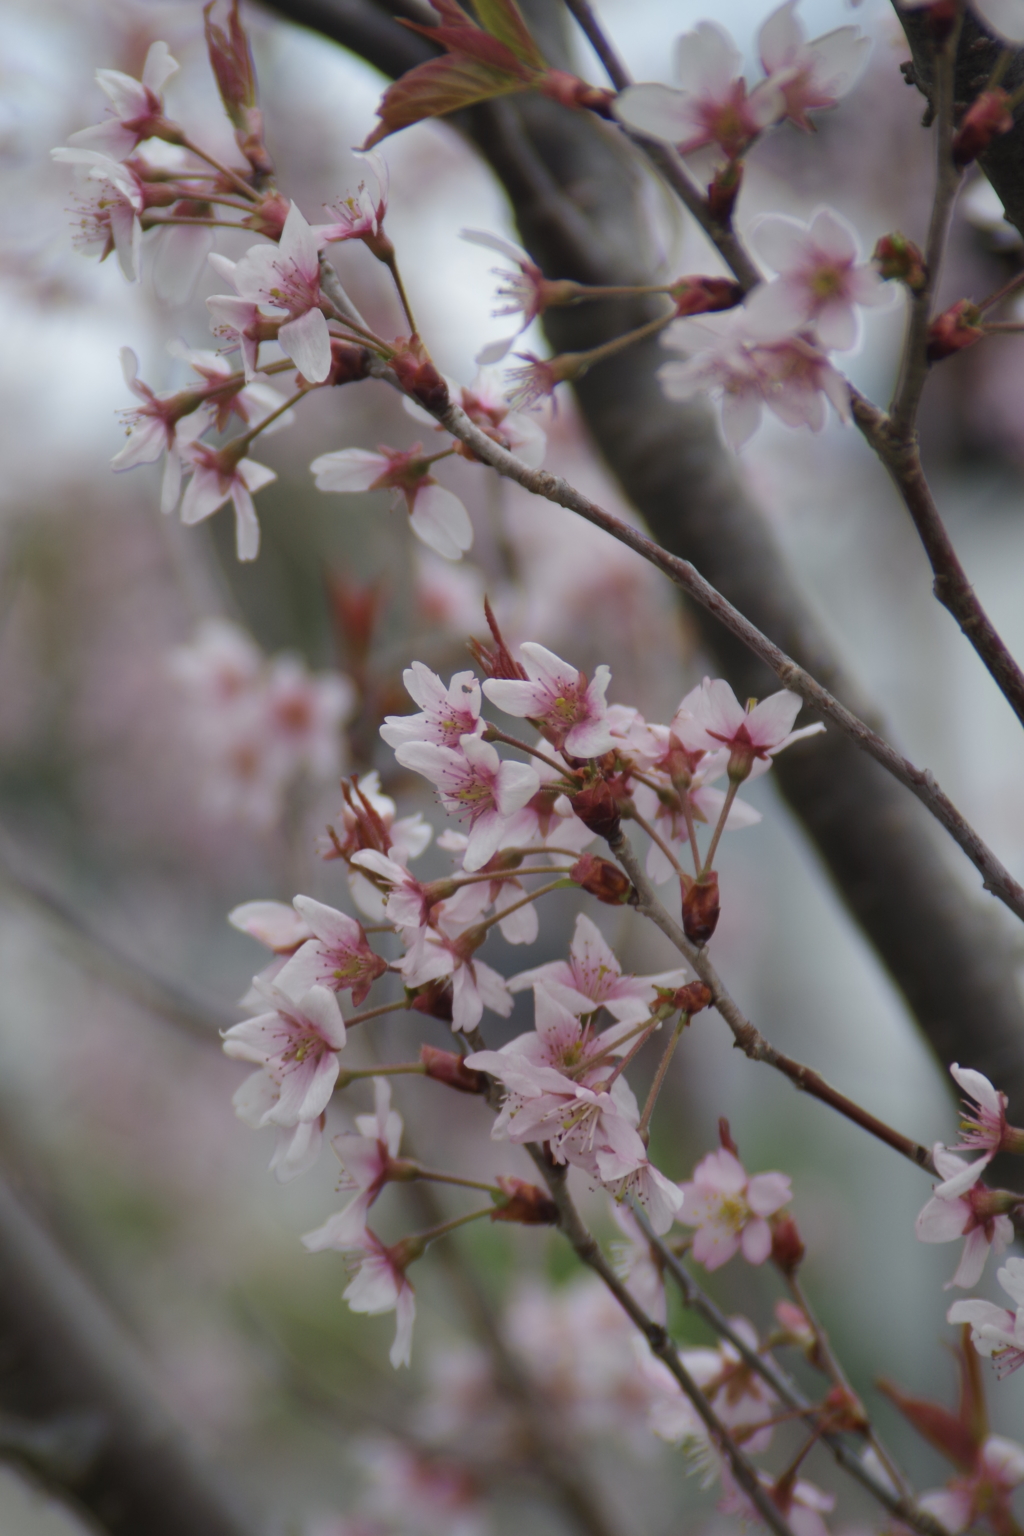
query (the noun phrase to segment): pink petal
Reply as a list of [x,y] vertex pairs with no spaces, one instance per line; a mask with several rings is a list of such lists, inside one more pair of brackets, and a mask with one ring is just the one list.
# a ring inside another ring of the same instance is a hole
[[389,461],[382,455],[354,448],[328,453],[320,456],[311,463],[310,468],[316,479],[317,489],[347,493],[367,491],[389,467]]
[[771,1230],[766,1220],[759,1218],[747,1223],[742,1230],[740,1244],[743,1255],[747,1262],[753,1265],[759,1265],[767,1259],[771,1251],[772,1243]]
[[299,317],[284,324],[278,332],[278,342],[286,354],[310,383],[320,383],[327,378],[331,365],[331,353],[330,336],[325,316],[319,309],[311,308]]
[[472,525],[464,505],[453,493],[438,485],[425,485],[416,495],[410,523],[414,532],[423,543],[447,560],[460,560],[463,552],[473,545]]

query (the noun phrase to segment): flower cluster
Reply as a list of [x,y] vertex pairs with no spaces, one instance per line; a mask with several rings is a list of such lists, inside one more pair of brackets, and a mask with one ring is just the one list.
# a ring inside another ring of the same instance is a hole
[[177,647],[168,656],[168,671],[181,696],[185,727],[203,768],[203,793],[208,811],[214,818],[237,820],[264,831],[278,825],[288,795],[302,783],[323,784],[338,776],[345,757],[343,729],[355,706],[355,690],[349,679],[338,673],[310,674],[298,658],[287,653],[268,660],[243,629],[225,619],[203,621],[190,644]]

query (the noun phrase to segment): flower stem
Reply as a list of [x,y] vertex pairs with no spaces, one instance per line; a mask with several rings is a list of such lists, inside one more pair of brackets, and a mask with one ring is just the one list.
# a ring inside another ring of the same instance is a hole
[[565,888],[562,880],[557,880],[539,888],[476,926],[468,932],[479,936],[478,943],[489,929],[516,911],[541,897],[555,890]]
[[638,1039],[633,1044],[630,1049],[616,1065],[610,1076],[600,1085],[601,1091],[608,1092],[625,1069],[633,1060],[657,1028],[661,1021],[659,1016],[650,1021]]
[[490,1217],[494,1209],[492,1205],[487,1207],[449,1220],[415,1235],[416,1239],[426,1244],[431,1242],[445,1235],[470,1222],[486,1217]]
[[243,177],[194,143],[187,136],[183,135],[180,141],[183,147],[204,161],[230,180],[249,203],[258,202],[259,196]]
[[669,861],[678,874],[682,876],[683,872],[677,858],[671,848],[661,837],[652,825],[631,806],[628,815],[639,826],[658,847]]
[[[395,1011],[408,1011],[408,1003],[403,999],[399,1001],[374,1007],[353,1015],[344,1020],[347,1029],[376,1017]],[[386,931],[393,932],[394,930],[390,928]]]
[[384,259],[394,283],[408,324],[413,335],[418,334],[418,329],[400,273],[396,257],[393,251],[390,256]]
[[476,1189],[500,1197],[502,1193],[498,1186],[452,1174],[420,1167],[417,1173],[419,1179],[461,1187]]
[[728,790],[716,825],[712,837],[703,866],[698,872],[698,878],[711,872],[715,854],[741,781],[730,779]]
[[568,771],[564,763],[560,764],[556,761],[541,751],[517,738],[502,731],[498,727],[488,724],[483,734],[483,740],[488,741],[500,741],[537,758],[548,766],[553,768],[562,776],[566,775]]
[[667,1043],[646,1100],[638,1126],[638,1133],[646,1142],[649,1124],[674,1052],[683,1031],[690,1021],[690,1014],[682,1013]]
[[341,1090],[347,1087],[351,1082],[382,1075],[386,1076],[406,1074],[426,1075],[426,1066],[421,1062],[389,1064],[359,1069],[341,1069],[336,1084],[336,1090]]

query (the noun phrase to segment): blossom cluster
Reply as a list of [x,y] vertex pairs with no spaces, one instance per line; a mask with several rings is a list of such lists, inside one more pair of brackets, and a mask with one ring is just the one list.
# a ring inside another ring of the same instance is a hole
[[206,809],[214,819],[237,821],[264,832],[278,825],[289,795],[303,785],[325,785],[338,776],[346,758],[343,728],[353,713],[357,696],[350,680],[340,673],[310,674],[298,657],[286,653],[268,660],[242,627],[222,618],[201,622],[192,641],[169,652],[166,668],[179,694],[186,733],[202,767],[202,787]]

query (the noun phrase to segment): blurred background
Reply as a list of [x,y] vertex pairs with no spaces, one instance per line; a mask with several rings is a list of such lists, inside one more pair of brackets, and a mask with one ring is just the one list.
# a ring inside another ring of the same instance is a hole
[[[110,474],[129,405],[117,349],[131,346],[152,389],[173,389],[188,375],[167,344],[212,347],[203,299],[224,284],[211,272],[179,308],[73,248],[75,180],[47,151],[103,115],[94,67],[138,73],[150,42],[162,37],[183,67],[168,86],[169,111],[225,157],[232,147],[206,61],[198,0],[6,0],[0,11],[0,307],[5,339],[0,364],[0,1161],[144,1348],[162,1392],[255,1519],[294,1536],[383,1536],[574,1528],[532,1458],[461,1291],[469,1271],[519,1359],[548,1396],[620,1528],[651,1535],[727,1525],[678,1450],[656,1439],[631,1395],[632,1348],[555,1233],[475,1226],[416,1267],[419,1314],[410,1373],[387,1365],[393,1319],[351,1315],[339,1256],[305,1254],[298,1237],[340,1206],[332,1157],[285,1186],[266,1172],[273,1140],[235,1119],[230,1098],[246,1069],[221,1057],[219,1035],[266,953],[225,921],[237,902],[305,893],[346,906],[342,866],[322,859],[324,827],[340,813],[339,773],[377,769],[400,811],[445,821],[422,781],[400,774],[375,735],[382,715],[407,709],[400,672],[415,656],[445,676],[464,667],[488,592],[512,640],[537,639],[585,669],[611,664],[611,697],[662,721],[707,668],[666,581],[590,527],[461,461],[441,473],[470,509],[476,536],[471,558],[451,566],[417,544],[380,494],[336,498],[314,490],[309,460],[338,447],[408,446],[425,433],[375,381],[318,394],[257,454],[279,477],[257,500],[264,545],[254,566],[236,564],[229,511],[192,530],[158,513],[159,469]],[[859,437],[833,422],[819,438],[766,424],[744,452],[744,468],[819,619],[915,761],[926,764],[1015,875],[1024,878],[1024,744],[1012,715],[931,591],[925,558]],[[655,1125],[659,1165],[680,1180],[715,1142],[717,1116],[728,1115],[748,1168],[789,1172],[808,1249],[806,1284],[857,1387],[919,1488],[946,1474],[871,1387],[878,1375],[952,1403],[954,1373],[944,1317],[955,1251],[916,1244],[912,1222],[930,1189],[923,1175],[731,1049],[724,1024],[702,1013],[679,1050]],[[765,818],[722,849],[723,916],[711,953],[738,999],[771,1040],[921,1142],[954,1138],[955,1109],[940,1070],[766,779],[748,792]],[[805,217],[824,199],[859,227],[866,251],[889,228],[922,238],[929,148],[898,66],[907,49],[886,6],[803,0],[809,35],[855,21],[876,40],[866,77],[812,137],[778,130],[752,152],[740,223],[769,208]],[[923,432],[937,491],[962,559],[1010,649],[1024,653],[1024,346],[1006,336],[946,363],[928,393]],[[426,343],[443,371],[469,384],[478,348],[497,336],[490,254],[457,238],[465,226],[515,236],[501,192],[451,127],[426,123],[388,140],[390,232]],[[248,6],[270,150],[283,188],[313,222],[362,175],[349,149],[369,132],[383,80],[357,58]],[[489,1140],[489,1113],[433,1084],[396,1084],[410,1145],[430,1162],[529,1175],[525,1156]],[[270,711],[290,690],[327,723],[297,728],[270,770],[220,731],[210,681],[218,645],[231,651]],[[960,205],[946,278],[951,296],[988,294],[1020,265],[1017,244],[978,184]],[[671,79],[670,40],[706,14],[694,0],[606,0],[600,10],[637,79]],[[548,466],[629,518],[565,398],[548,418]],[[6,1536],[65,1536],[86,1528],[15,1469],[0,1467],[0,1528]],[[902,330],[897,308],[871,313],[849,374],[873,398],[885,399]],[[384,271],[363,247],[345,248],[338,265],[359,308],[388,335],[403,329]],[[492,938],[485,957],[505,974],[565,955],[578,903],[560,892],[529,952]],[[400,1014],[352,1043],[353,1064],[407,1058],[425,1036],[445,1046],[445,1025]],[[668,968],[673,953],[633,915],[602,907],[591,914],[634,971]],[[768,1327],[778,1281],[732,1264],[709,1287],[722,1304]],[[666,275],[718,267],[652,182]],[[732,0],[714,9],[754,65],[761,7]],[[1024,1373],[992,1389],[993,1428],[1020,1434]],[[411,1199],[392,1189],[377,1208],[387,1241],[421,1223]],[[484,1019],[489,1045],[530,1027],[521,999],[512,1020]],[[332,1131],[370,1104],[357,1087],[330,1110]],[[874,1516],[844,1490],[835,1524],[848,1530]],[[580,1185],[580,1200],[609,1240],[607,1207]],[[251,240],[220,231],[217,248],[237,258]],[[682,1312],[671,1320],[681,1339],[706,1341]],[[431,847],[417,871],[444,873],[448,860]],[[807,1474],[834,1487],[827,1460],[810,1460]],[[950,878],[977,885],[951,849]],[[580,71],[599,82],[598,66],[581,46]]]

